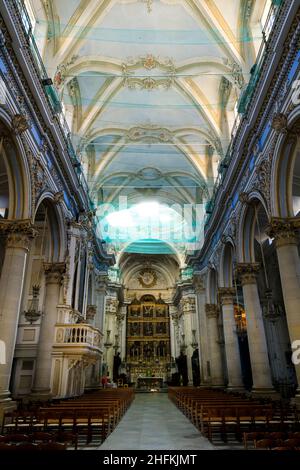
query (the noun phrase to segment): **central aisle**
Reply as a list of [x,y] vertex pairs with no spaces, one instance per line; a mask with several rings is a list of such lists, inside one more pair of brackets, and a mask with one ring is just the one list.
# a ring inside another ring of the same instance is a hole
[[168,398],[168,395],[164,393],[142,393],[136,395],[134,400],[130,408],[117,427],[99,449],[104,450],[194,450],[216,449],[207,439],[203,437],[184,415],[180,412]]

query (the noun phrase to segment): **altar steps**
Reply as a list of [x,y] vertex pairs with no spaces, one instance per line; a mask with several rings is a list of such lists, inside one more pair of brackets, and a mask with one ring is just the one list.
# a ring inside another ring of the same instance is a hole
[[150,389],[146,389],[138,388],[135,389],[135,393],[166,393],[168,392],[168,388],[166,387],[161,388],[157,389],[154,391]]

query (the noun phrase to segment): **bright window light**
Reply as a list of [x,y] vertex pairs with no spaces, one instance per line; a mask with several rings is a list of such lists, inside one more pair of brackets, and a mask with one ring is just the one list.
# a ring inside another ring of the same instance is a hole
[[112,206],[111,211],[106,207],[99,207],[97,213],[99,224],[98,223],[99,236],[103,237],[106,242],[128,242],[140,239],[151,239],[155,240],[159,239],[167,242],[178,241],[179,243],[190,240],[195,238],[195,233],[192,229],[192,217],[190,217],[180,208],[176,210],[172,207],[155,201],[146,201],[134,205],[128,208],[116,210]]

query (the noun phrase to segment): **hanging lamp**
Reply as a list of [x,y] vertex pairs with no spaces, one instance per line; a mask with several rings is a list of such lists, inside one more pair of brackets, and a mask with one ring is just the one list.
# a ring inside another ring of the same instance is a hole
[[[42,313],[39,309],[39,301],[40,287],[39,283],[41,275],[41,265],[37,275],[36,283],[32,284],[32,299],[27,310],[23,312],[26,320],[31,324],[37,321],[41,317]],[[42,259],[44,246],[45,234],[47,219],[47,207],[46,207],[44,223],[43,228],[41,244],[40,253],[40,262]]]

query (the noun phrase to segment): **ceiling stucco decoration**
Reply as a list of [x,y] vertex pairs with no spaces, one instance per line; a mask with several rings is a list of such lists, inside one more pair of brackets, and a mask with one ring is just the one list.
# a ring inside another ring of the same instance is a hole
[[160,142],[173,142],[174,138],[173,133],[166,129],[153,125],[148,124],[144,124],[143,126],[137,127],[132,128],[127,132],[125,136],[128,141],[140,141],[151,142],[155,141]]
[[138,177],[144,180],[149,181],[154,181],[161,177],[162,175],[162,173],[158,170],[155,168],[147,167],[149,168],[144,168],[138,173]]
[[74,64],[74,63],[78,58],[77,54],[71,57],[71,58],[68,62],[64,63],[63,63],[58,66],[53,79],[53,82],[56,88],[59,90],[63,88],[68,72],[69,67]]
[[[255,62],[262,38],[261,19],[266,13],[267,0],[163,0],[62,0],[28,0],[36,17],[35,37],[47,70],[62,100],[73,143],[79,157],[90,188],[91,198],[96,208],[104,203],[118,205],[120,197],[127,198],[130,205],[153,200],[163,204],[184,206],[202,204],[211,196],[222,160],[226,154],[237,114],[237,102],[250,77],[250,70]],[[178,240],[174,251],[184,251],[185,242]],[[128,241],[116,240],[115,245],[116,251]]]
[[[160,59],[159,57],[155,57],[151,54],[139,57],[138,59],[130,58],[127,62],[122,64],[122,70],[124,81],[124,85],[131,89],[141,88],[149,91],[154,90],[160,87],[168,89],[175,84],[176,68],[173,62],[170,58]],[[141,69],[144,69],[151,72],[157,69],[165,75],[159,78],[155,75],[150,75],[143,77],[139,77],[135,76],[135,72]]]
[[146,4],[147,5],[147,9],[148,13],[151,13],[152,11],[153,0],[140,0],[141,2]]

